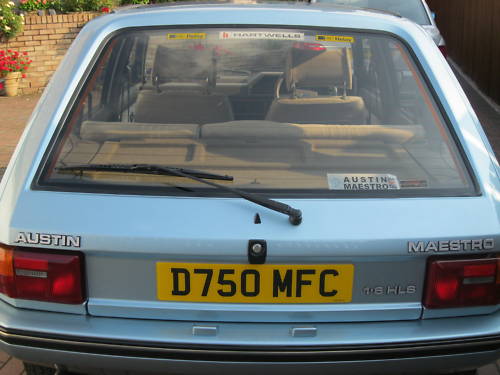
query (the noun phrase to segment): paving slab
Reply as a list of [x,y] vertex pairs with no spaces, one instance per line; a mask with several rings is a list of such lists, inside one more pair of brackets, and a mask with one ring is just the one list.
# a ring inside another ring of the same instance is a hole
[[3,363],[0,369],[0,375],[23,375],[24,373],[24,367],[22,362],[15,358],[11,357],[4,363]]
[[[35,95],[12,97],[0,97],[0,168],[5,168],[24,129],[25,125],[40,97],[40,93]],[[3,174],[1,169],[0,173]]]
[[[500,372],[500,361],[499,361],[495,364],[493,364],[485,366],[479,369],[477,375],[498,375]],[[1,371],[0,373],[1,375]]]

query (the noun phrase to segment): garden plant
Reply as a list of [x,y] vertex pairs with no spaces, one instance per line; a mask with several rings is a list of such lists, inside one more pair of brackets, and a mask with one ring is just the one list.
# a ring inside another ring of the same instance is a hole
[[5,89],[6,95],[9,96],[16,96],[21,78],[26,78],[26,73],[32,61],[28,56],[28,52],[20,52],[9,49],[7,50],[0,50],[0,77],[4,78],[4,83],[0,85],[0,89]]

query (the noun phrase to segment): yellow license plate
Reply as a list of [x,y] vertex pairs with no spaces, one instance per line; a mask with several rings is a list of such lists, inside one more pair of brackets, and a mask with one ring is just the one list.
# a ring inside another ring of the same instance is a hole
[[274,265],[270,264],[260,265],[222,264],[175,263],[160,262],[156,263],[157,278],[157,296],[159,300],[168,301],[199,302],[230,303],[346,303],[351,301],[353,284],[354,268],[352,264],[291,265]]

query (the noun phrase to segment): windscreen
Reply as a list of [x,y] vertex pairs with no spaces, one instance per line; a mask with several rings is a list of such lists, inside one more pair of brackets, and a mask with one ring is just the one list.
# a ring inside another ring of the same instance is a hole
[[185,177],[139,172],[134,165],[190,169],[199,176],[205,173],[233,177],[219,182],[243,190],[290,196],[385,195],[473,195],[472,184],[456,146],[426,85],[405,46],[388,35],[346,32],[339,30],[206,28],[202,29],[152,29],[125,32],[113,38],[103,50],[64,123],[51,150],[38,184],[82,191],[98,191],[189,195],[198,192],[216,195],[224,192]]
[[423,25],[429,25],[431,24],[422,0],[315,0],[320,3],[328,3],[342,5],[383,10],[397,14],[409,19],[418,24]]

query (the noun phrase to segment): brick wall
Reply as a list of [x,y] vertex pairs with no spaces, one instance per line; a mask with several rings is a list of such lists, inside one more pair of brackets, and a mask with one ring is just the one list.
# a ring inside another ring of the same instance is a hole
[[27,94],[41,92],[46,85],[62,59],[70,45],[80,30],[87,22],[99,15],[99,13],[75,13],[66,15],[45,16],[31,15],[25,17],[25,24],[23,33],[5,43],[0,43],[0,49],[11,49],[23,52],[28,52],[29,56],[33,61],[27,73],[27,77],[22,80],[20,87],[19,94]]

